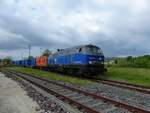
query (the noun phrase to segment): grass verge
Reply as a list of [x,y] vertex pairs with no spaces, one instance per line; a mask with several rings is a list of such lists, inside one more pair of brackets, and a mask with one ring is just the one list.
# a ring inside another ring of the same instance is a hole
[[79,78],[70,76],[66,76],[55,73],[45,71],[37,69],[28,68],[20,67],[10,67],[6,69],[11,69],[17,71],[29,74],[32,74],[36,76],[43,77],[53,80],[61,81],[68,82],[72,84],[80,85],[85,86],[83,85],[88,85],[92,84],[92,82],[88,80],[83,80]]
[[135,84],[143,85],[148,86],[150,86],[150,69],[140,68],[126,68],[116,67],[115,67],[108,68],[108,72],[107,70],[105,77],[103,77],[107,79],[116,80],[123,81]]

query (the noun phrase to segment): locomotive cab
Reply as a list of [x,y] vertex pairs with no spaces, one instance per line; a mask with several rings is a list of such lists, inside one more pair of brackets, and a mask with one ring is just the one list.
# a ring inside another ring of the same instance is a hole
[[94,65],[98,64],[96,65],[101,64],[105,63],[104,62],[104,56],[102,51],[101,48],[98,47],[93,45],[88,45],[84,47],[81,49],[80,47],[79,52],[83,52],[82,53],[87,55],[87,63],[90,64],[96,64]]
[[105,72],[104,71],[104,59],[103,50],[102,52],[101,48],[98,47],[93,45],[87,45],[81,48],[79,48],[79,53],[82,54],[83,54],[87,57],[85,58],[86,60],[85,68],[83,68],[87,71],[86,72],[96,74]]

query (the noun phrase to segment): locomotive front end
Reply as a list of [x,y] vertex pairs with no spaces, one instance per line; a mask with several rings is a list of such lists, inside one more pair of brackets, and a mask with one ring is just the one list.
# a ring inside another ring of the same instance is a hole
[[101,48],[98,47],[93,45],[87,45],[86,47],[87,61],[87,66],[89,73],[91,73],[96,75],[100,73],[103,73],[104,71],[104,56],[102,51]]

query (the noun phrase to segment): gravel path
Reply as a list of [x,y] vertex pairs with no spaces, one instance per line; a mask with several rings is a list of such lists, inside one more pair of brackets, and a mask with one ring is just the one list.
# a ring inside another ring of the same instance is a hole
[[32,100],[32,99],[27,96],[25,91],[20,87],[18,85],[16,82],[4,76],[4,74],[0,73],[0,113],[40,113],[35,109],[38,107],[37,103]]

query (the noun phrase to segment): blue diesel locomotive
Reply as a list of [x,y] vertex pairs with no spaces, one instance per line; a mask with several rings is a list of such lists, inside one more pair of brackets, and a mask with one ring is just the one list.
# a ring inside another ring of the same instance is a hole
[[[70,48],[64,49],[58,49],[58,51],[50,55],[48,58],[47,66],[43,68],[45,68],[52,71],[63,72],[68,73],[74,75],[83,75],[87,76],[92,75],[97,75],[104,72],[104,56],[102,51],[101,48],[98,47],[94,45],[88,44],[90,45],[83,45]],[[14,61],[15,66],[16,65],[30,67],[38,67],[36,62],[36,58],[34,59],[28,60]]]
[[48,58],[48,67],[50,67],[50,69],[58,71],[66,72],[71,74],[75,74],[96,75],[100,73],[103,73],[104,69],[104,56],[102,51],[99,47],[92,45],[81,45],[83,46],[78,46],[70,48],[59,50]]

